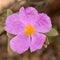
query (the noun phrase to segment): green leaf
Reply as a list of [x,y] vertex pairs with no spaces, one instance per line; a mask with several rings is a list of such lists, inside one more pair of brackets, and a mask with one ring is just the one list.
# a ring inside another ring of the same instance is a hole
[[57,38],[58,37],[52,36],[54,37],[49,36],[48,39],[50,44],[54,44],[56,42]]
[[4,32],[5,21],[7,16],[7,12],[5,11],[4,13],[0,15],[0,34]]
[[58,31],[54,28],[52,28],[51,31],[46,34],[48,36],[58,36]]
[[12,15],[10,14],[14,14],[13,13],[11,9],[7,9],[7,16]]

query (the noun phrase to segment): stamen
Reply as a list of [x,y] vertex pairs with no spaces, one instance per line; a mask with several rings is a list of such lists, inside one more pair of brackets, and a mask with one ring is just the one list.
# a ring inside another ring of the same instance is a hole
[[27,36],[30,36],[34,34],[34,27],[30,25],[28,25],[25,29],[24,31]]

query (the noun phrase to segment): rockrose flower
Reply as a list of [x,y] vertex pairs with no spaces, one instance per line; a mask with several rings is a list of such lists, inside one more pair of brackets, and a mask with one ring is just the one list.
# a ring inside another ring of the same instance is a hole
[[10,48],[15,52],[19,54],[21,54],[28,50],[29,48],[31,52],[33,52],[37,50],[42,48],[46,39],[46,35],[43,33],[49,32],[51,30],[52,26],[51,21],[49,16],[46,15],[48,14],[42,13],[38,13],[36,9],[32,7],[28,7],[28,8],[21,7],[19,11],[19,13],[16,13],[11,15],[7,17],[5,26],[5,30],[9,33],[15,35],[15,37],[10,40]]

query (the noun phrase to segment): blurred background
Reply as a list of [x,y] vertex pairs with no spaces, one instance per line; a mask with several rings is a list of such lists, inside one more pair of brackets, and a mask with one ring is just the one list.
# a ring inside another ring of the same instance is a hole
[[[60,60],[60,0],[0,0],[0,60]],[[18,54],[14,54],[14,53],[10,51],[8,44],[8,41],[11,37],[11,35],[7,34],[5,30],[4,31],[4,26],[7,15],[8,16],[19,11],[20,7],[22,7],[22,6],[26,7],[30,6],[35,7],[38,11],[39,13],[43,12],[47,14],[51,17],[52,24],[55,29],[55,30],[52,31],[51,36],[48,36],[49,43],[50,43],[47,47],[47,48],[44,47],[40,50],[32,53],[31,54],[29,50],[23,54],[19,55]]]

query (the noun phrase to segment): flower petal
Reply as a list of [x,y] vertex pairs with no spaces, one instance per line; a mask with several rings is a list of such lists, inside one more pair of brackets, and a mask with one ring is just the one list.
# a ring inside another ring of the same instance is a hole
[[10,33],[16,35],[21,33],[22,32],[24,28],[24,24],[22,24],[19,20],[18,14],[13,14],[9,16],[8,15],[6,22],[5,26],[6,24],[5,29],[8,33]]
[[10,42],[10,46],[13,51],[19,54],[21,54],[25,52],[27,49],[28,51],[30,41],[28,40],[30,40],[29,37],[22,34],[20,35],[18,35],[11,40]]
[[35,26],[34,26],[37,31],[40,32],[45,33],[50,31],[52,27],[51,21],[50,17],[43,13],[39,14],[39,20],[36,21]]
[[38,13],[36,9],[32,7],[27,7],[29,8],[24,9],[24,7],[21,7],[19,12],[20,20],[21,21],[27,25],[28,24],[33,24],[35,20],[36,21],[38,18]]
[[30,45],[30,48],[31,52],[35,51],[42,48],[42,46],[43,46],[46,39],[46,36],[43,34],[36,33],[33,37],[32,35],[32,41]]
[[32,14],[37,15],[38,13],[38,12],[35,8],[31,7],[27,7],[29,8],[26,8],[26,12],[28,15],[30,14],[34,15]]

